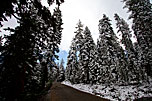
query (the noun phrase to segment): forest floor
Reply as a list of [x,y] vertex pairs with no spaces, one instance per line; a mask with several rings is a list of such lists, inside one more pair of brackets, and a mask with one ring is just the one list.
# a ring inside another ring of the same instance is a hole
[[73,88],[57,82],[54,82],[48,94],[44,96],[42,96],[44,97],[39,100],[42,101],[109,101],[109,100],[101,98],[102,97],[98,97],[88,93],[83,92]]

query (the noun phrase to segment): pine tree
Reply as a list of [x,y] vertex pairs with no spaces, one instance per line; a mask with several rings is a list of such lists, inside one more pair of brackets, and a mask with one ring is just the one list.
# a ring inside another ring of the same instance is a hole
[[100,82],[108,84],[113,83],[119,82],[118,81],[118,77],[121,77],[122,75],[123,74],[118,74],[121,69],[119,67],[119,61],[118,52],[119,52],[121,48],[118,43],[117,40],[117,38],[114,32],[109,19],[109,18],[105,16],[107,15],[103,15],[103,17],[100,21],[99,19],[99,34],[100,32],[99,40],[97,44],[97,48],[99,56],[100,75],[101,75],[102,79],[101,77]]
[[83,30],[83,26],[81,21],[79,20],[78,24],[77,22],[76,31],[73,33],[76,33],[75,38],[76,48],[77,52],[76,55],[77,53],[78,65],[78,72],[77,70],[76,75],[78,76],[77,79],[78,77],[77,82],[78,80],[81,84],[84,80],[85,76],[85,71],[83,67],[82,68],[83,62],[82,64],[84,57],[83,59],[84,56],[83,51],[84,45],[83,47],[84,43]]
[[[3,71],[0,73],[0,84],[1,82],[0,89],[0,96],[1,94],[0,100],[9,100],[13,101],[18,97],[19,97],[21,93],[27,94],[28,93],[36,93],[41,91],[45,87],[46,83],[48,80],[48,65],[52,65],[54,61],[54,58],[57,58],[56,53],[59,49],[58,50],[58,46],[60,43],[61,38],[61,33],[62,27],[61,29],[62,22],[61,17],[61,13],[58,8],[55,12],[59,12],[58,14],[54,13],[54,15],[51,15],[50,11],[45,7],[42,6],[40,2],[37,2],[38,4],[29,1],[29,3],[25,6],[19,3],[17,6],[16,11],[17,15],[16,17],[18,20],[19,26],[18,26],[14,29],[9,29],[7,30],[11,30],[11,33],[14,33],[7,36],[6,35],[6,40],[7,40],[4,45],[5,48],[2,51],[2,55],[4,56],[3,61],[3,62],[0,69]],[[42,61],[39,61],[42,68],[38,68],[40,67],[37,61],[40,60],[39,55],[44,49],[46,54],[42,56]],[[38,72],[38,71],[42,74],[41,80],[37,78],[41,75]],[[38,9],[38,5],[42,7]]]
[[76,33],[75,38],[75,42],[77,46],[76,45],[77,51],[81,51],[80,50],[83,44],[83,34],[82,36],[83,30],[83,26],[81,21],[79,19],[79,23],[78,21],[76,28],[75,26],[76,30],[74,33]]
[[66,80],[68,80],[72,83],[77,83],[80,82],[76,79],[78,79],[77,71],[78,73],[78,65],[77,52],[76,47],[75,38],[73,38],[70,48],[69,54],[67,58],[67,62],[66,73]]
[[89,70],[90,82],[92,84],[99,84],[99,82],[101,78],[99,65],[98,58],[99,58],[98,55],[97,46],[96,45],[92,48],[94,49],[91,49],[90,53],[90,57],[89,62],[90,60],[89,65],[89,66],[90,72]]
[[51,77],[51,81],[52,79],[53,81],[57,79],[59,75],[59,66],[60,68],[59,63],[57,63],[56,66],[52,67],[50,71],[51,73],[50,72]]
[[[1,92],[2,95],[6,100],[10,99],[14,100],[20,93],[24,91],[24,87],[27,91],[31,90],[31,86],[33,85],[26,85],[34,83],[35,79],[34,78],[34,67],[36,66],[36,62],[37,58],[35,54],[34,56],[34,48],[35,44],[30,44],[35,42],[34,39],[33,32],[35,31],[32,27],[36,21],[34,20],[30,17],[29,18],[29,13],[25,13],[21,11],[22,14],[24,14],[24,18],[22,15],[20,22],[20,26],[16,27],[15,31],[14,29],[14,34],[7,36],[7,40],[5,43],[4,48],[5,46],[5,51],[1,54],[4,56],[2,66],[1,64],[1,69],[2,67],[3,71],[1,74],[2,79],[1,84],[2,87]],[[33,20],[33,24],[31,21]],[[25,76],[26,74],[26,78]]]
[[63,81],[65,80],[65,75],[64,64],[64,60],[62,58],[59,68],[59,72],[58,81],[62,82]]
[[52,80],[52,82],[57,80],[57,79],[59,75],[59,63],[57,61],[57,64],[56,62],[54,66],[50,68],[49,73],[49,78],[51,82]]
[[[44,58],[45,62],[44,63],[44,71],[45,71],[44,73],[45,79],[41,79],[44,81],[42,82],[46,82],[42,85],[45,85],[49,78],[48,77],[48,70],[49,68],[49,72],[52,68],[56,67],[55,59],[58,59],[58,55],[55,54],[59,52],[59,45],[61,42],[62,27],[61,27],[63,23],[62,22],[62,17],[61,12],[58,6],[57,8],[55,8],[52,16],[52,20],[50,20],[46,23],[49,25],[47,26],[45,31],[44,34],[44,36],[46,37],[42,38],[42,43],[44,43],[44,45],[42,45],[47,47],[43,47],[41,48],[45,51],[44,54],[45,52]],[[47,44],[45,43],[46,41],[47,43]],[[51,21],[53,20],[54,22]],[[50,25],[49,23],[50,21]]]
[[[83,78],[83,83],[88,83],[86,84],[90,83],[91,79],[92,79],[91,76],[91,68],[90,66],[91,61],[93,61],[94,57],[93,58],[93,53],[91,52],[94,52],[95,48],[95,44],[93,38],[92,38],[90,30],[89,31],[88,27],[86,27],[83,34],[84,34],[83,45],[80,50],[79,63],[80,68],[82,69],[82,73],[84,77]],[[91,64],[91,65],[95,65],[93,64]]]
[[79,21],[76,27],[76,31],[73,33],[76,33],[75,37],[73,38],[69,53],[67,61],[66,76],[67,79],[73,83],[78,83],[82,82],[82,79],[81,78],[85,75],[82,75],[83,71],[83,68],[80,68],[80,66],[81,62],[80,64],[81,59],[81,55],[83,54],[80,54],[82,50],[81,49],[82,45],[83,47],[83,34],[82,36],[83,30],[83,26],[80,20]]
[[142,59],[143,57],[141,64],[142,64],[141,66],[145,68],[146,68],[146,73],[150,76],[152,76],[152,60],[151,62],[152,58],[152,34],[151,36],[152,30],[151,31],[152,27],[152,10],[150,0],[123,0],[125,3],[125,8],[128,8],[129,12],[131,12],[131,14],[129,18],[130,19],[134,20],[133,21],[132,29],[133,29],[135,36],[136,34],[137,41],[142,50],[143,54]]
[[[16,9],[13,9],[17,6],[14,6],[18,4],[19,1],[22,5],[27,5],[29,2],[29,0],[21,0],[23,1],[14,0],[12,1],[6,0],[0,4],[0,8],[1,6],[0,11],[0,20],[1,18],[0,22],[0,26],[2,26],[2,22],[1,24],[2,21],[7,21],[7,17],[15,16],[16,18],[15,14],[16,10],[15,12]],[[65,1],[63,0],[56,0],[56,2],[53,0],[47,0],[47,2],[49,5],[49,6],[53,4],[54,2],[59,6],[61,6],[59,5]],[[41,5],[39,2],[39,0],[34,0],[33,2],[37,5],[38,9],[41,9],[42,6]]]
[[135,62],[136,66],[140,68],[139,72],[139,76],[138,74],[140,81],[145,82],[149,81],[148,80],[146,70],[146,68],[142,67],[141,61],[142,63],[143,60],[142,55],[143,57],[143,52],[141,48],[138,43],[139,42],[136,42],[132,45],[134,46],[136,61]]
[[127,64],[128,71],[128,75],[127,73],[128,77],[128,81],[129,83],[134,82],[139,82],[140,79],[141,81],[141,77],[138,76],[141,74],[140,71],[141,68],[137,65],[136,64],[137,59],[135,55],[135,51],[131,40],[131,32],[129,28],[129,25],[123,20],[125,19],[120,18],[116,13],[115,16],[114,15],[116,22],[117,20],[116,26],[117,24],[118,32],[120,32],[122,34],[122,38],[121,41],[123,45],[124,43],[126,54],[126,59],[128,63],[127,62],[128,66]]

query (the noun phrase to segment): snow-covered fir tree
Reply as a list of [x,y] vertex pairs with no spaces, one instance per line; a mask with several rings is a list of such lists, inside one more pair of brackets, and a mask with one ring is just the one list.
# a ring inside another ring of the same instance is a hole
[[[36,42],[35,37],[40,30],[39,30],[34,27],[39,27],[37,23],[39,21],[37,20],[38,16],[36,14],[36,10],[33,11],[33,8],[36,8],[31,4],[27,6],[31,7],[31,9],[25,8],[22,4],[21,7],[24,7],[18,11],[17,14],[20,18],[19,22],[18,20],[19,25],[14,29],[10,29],[10,28],[7,29],[13,31],[11,35],[5,36],[6,40],[5,44],[4,45],[5,49],[3,50],[2,51],[2,56],[4,56],[3,61],[3,62],[0,67],[1,67],[1,71],[0,76],[1,77],[0,84],[1,82],[0,89],[0,95],[2,95],[0,99],[1,100],[5,99],[14,101],[14,100],[18,95],[19,94],[24,91],[25,92],[31,92],[36,91],[36,90],[38,86],[39,89],[40,85],[39,86],[36,78],[35,78],[37,70],[39,70],[36,68],[37,62],[37,56],[35,53],[37,50],[35,46],[38,45],[37,40]],[[8,64],[9,62],[9,66]]]
[[90,82],[92,84],[99,84],[99,80],[101,79],[100,71],[98,59],[99,58],[98,55],[97,46],[96,45],[91,49],[90,53],[90,57],[89,62],[90,60],[89,65],[90,72],[89,70]]
[[105,83],[107,84],[120,82],[119,80],[118,82],[118,77],[124,76],[123,75],[120,71],[121,69],[119,65],[119,61],[118,54],[117,54],[120,50],[121,48],[117,41],[117,38],[114,32],[109,19],[106,15],[103,15],[103,17],[100,21],[99,19],[99,34],[100,32],[99,40],[97,44],[97,48],[99,56],[99,57],[98,61],[99,59],[100,73],[101,77],[100,82]]
[[140,73],[142,72],[139,72],[143,69],[138,65],[137,64],[137,60],[138,60],[135,55],[135,52],[132,41],[131,40],[131,36],[132,36],[131,32],[129,28],[129,26],[125,21],[125,20],[121,18],[116,14],[115,15],[116,25],[118,29],[118,33],[121,33],[122,35],[121,43],[122,41],[122,43],[125,47],[126,61],[127,59],[126,63],[127,61],[127,69],[128,83],[135,82],[133,83],[137,82],[136,83],[142,80],[141,78],[141,74],[142,75],[145,75]]
[[136,34],[137,41],[142,50],[143,54],[141,63],[141,67],[146,68],[146,73],[150,76],[152,76],[152,34],[151,36],[152,30],[151,31],[152,27],[152,7],[150,1],[151,0],[123,0],[125,3],[125,8],[128,8],[129,12],[131,12],[131,16],[130,14],[129,19],[132,19],[133,21],[132,29],[133,29],[135,36]]
[[[61,27],[63,23],[62,22],[62,17],[61,12],[59,8],[60,7],[56,7],[54,10],[52,17],[53,21],[56,21],[54,22],[50,21],[52,20],[47,19],[47,21],[40,20],[40,22],[44,23],[43,27],[43,31],[41,31],[41,33],[43,37],[39,38],[40,37],[36,36],[36,40],[39,40],[39,43],[37,46],[39,50],[42,54],[42,60],[40,60],[40,62],[42,69],[42,73],[40,74],[44,74],[41,76],[43,76],[42,80],[42,84],[45,88],[46,83],[52,78],[49,78],[51,74],[48,73],[48,71],[51,71],[54,67],[55,69],[56,65],[55,60],[58,59],[58,55],[55,54],[59,52],[59,45],[61,41],[62,27]],[[49,16],[51,15],[47,15],[45,16]],[[46,26],[45,24],[46,22]]]
[[[44,89],[49,78],[48,77],[48,69],[53,65],[55,58],[57,58],[56,54],[59,50],[58,45],[60,44],[61,38],[61,33],[62,29],[61,26],[62,24],[61,13],[59,9],[57,7],[52,15],[49,10],[44,6],[42,6],[40,2],[37,2],[37,4],[34,4],[33,1],[29,0],[29,1],[26,6],[22,5],[20,1],[18,1],[18,4],[20,9],[17,8],[16,15],[18,17],[18,21],[19,25],[14,29],[7,28],[13,33],[7,36],[6,37],[6,41],[4,46],[5,48],[2,52],[3,57],[3,62],[0,67],[1,67],[2,71],[0,74],[0,96],[1,94],[0,100],[3,99],[14,101],[22,93],[26,94],[33,93],[37,93]],[[40,61],[39,56],[43,51],[44,53],[45,54],[41,57],[42,61]],[[38,4],[40,7],[42,8],[38,8]],[[38,63],[38,61],[40,62],[42,63]]]
[[146,68],[142,67],[142,63],[141,63],[143,60],[142,55],[143,57],[143,52],[141,48],[138,43],[139,42],[136,42],[133,44],[135,52],[135,56],[137,60],[135,62],[136,66],[140,68],[139,72],[139,76],[138,74],[140,81],[145,82],[149,81],[148,80],[148,77],[146,72]]
[[76,73],[77,77],[78,75],[78,80],[79,82],[83,82],[84,74],[84,70],[81,65],[82,63],[80,62],[83,62],[83,58],[82,58],[84,54],[82,54],[82,50],[84,50],[82,48],[84,43],[82,42],[84,41],[83,34],[83,25],[81,21],[79,19],[79,23],[78,21],[76,28],[75,26],[76,30],[74,33],[76,33],[75,38],[76,48],[77,52],[76,52],[78,63],[78,71]]
[[[80,79],[84,80],[81,82],[86,83],[90,83],[91,77],[91,73],[90,68],[91,70],[90,63],[94,58],[92,54],[93,54],[95,48],[95,44],[93,39],[91,35],[91,33],[88,27],[86,27],[83,34],[84,35],[83,44],[80,49],[79,61],[79,65],[82,70],[81,73],[82,71],[82,78]],[[91,65],[93,65],[92,63]]]
[[68,80],[72,83],[78,83],[78,79],[77,81],[78,77],[77,73],[78,69],[78,65],[77,52],[75,40],[75,38],[73,38],[70,48],[67,59],[67,63],[65,77],[66,75],[66,80]]
[[59,75],[59,63],[55,63],[57,64],[55,66],[50,68],[50,70],[49,77],[52,81],[57,80],[57,79]]
[[64,60],[62,58],[59,68],[59,72],[58,81],[62,82],[63,81],[65,80],[65,75],[64,64]]
[[126,49],[128,54],[130,53],[131,55],[130,51],[133,52],[134,52],[134,50],[133,45],[131,39],[132,35],[130,29],[129,30],[129,25],[126,23],[124,19],[120,18],[118,14],[116,14],[114,15],[116,22],[116,26],[118,30],[117,32],[119,33],[120,32],[122,36],[121,42],[122,42],[123,45],[124,43],[125,49]]
[[75,38],[75,42],[77,46],[76,45],[77,51],[80,51],[81,47],[83,44],[83,25],[81,21],[79,19],[79,23],[78,21],[76,28],[75,26],[76,30],[74,33],[76,33]]

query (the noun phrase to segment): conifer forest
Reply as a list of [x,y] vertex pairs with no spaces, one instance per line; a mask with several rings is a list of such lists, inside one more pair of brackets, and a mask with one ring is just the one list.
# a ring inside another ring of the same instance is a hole
[[[8,21],[8,18],[14,17],[17,21],[18,25],[14,28],[7,27],[3,30],[9,31],[10,35],[6,35],[0,32],[0,101],[32,101],[28,99],[32,99],[34,101],[40,96],[47,93],[51,86],[54,81],[59,82],[65,81],[69,82],[73,85],[81,84],[86,85],[101,85],[108,86],[115,85],[120,86],[139,85],[147,84],[151,85],[151,93],[152,91],[152,19],[152,5],[150,0],[123,0],[124,8],[128,10],[129,16],[128,20],[132,20],[132,25],[128,24],[119,14],[115,13],[113,16],[115,20],[116,28],[112,27],[111,19],[105,13],[100,18],[98,24],[98,29],[99,35],[96,42],[93,38],[92,34],[89,28],[83,24],[80,19],[76,25],[73,39],[72,39],[66,62],[63,58],[59,63],[55,61],[59,58],[58,54],[60,50],[59,46],[61,42],[62,38],[62,30],[64,29],[62,26],[64,23],[62,19],[62,12],[60,8],[60,5],[64,4],[64,0],[47,0],[48,6],[57,5],[53,8],[53,12],[50,11],[49,8],[42,5],[41,0],[4,0],[0,5],[0,27],[3,27],[3,22]],[[115,28],[117,33],[113,32]],[[121,38],[117,36],[121,34]],[[64,63],[66,63],[66,67],[64,67]],[[116,99],[120,101],[122,100]]]

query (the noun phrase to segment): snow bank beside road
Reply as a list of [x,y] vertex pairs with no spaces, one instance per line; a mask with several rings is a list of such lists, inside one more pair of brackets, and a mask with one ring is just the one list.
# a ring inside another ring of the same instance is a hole
[[70,86],[79,90],[81,90],[81,91],[90,93],[94,95],[114,101],[120,101],[118,100],[125,101],[131,101],[138,98],[145,97],[152,97],[152,83],[148,84],[144,84],[140,86],[121,86],[115,85],[107,86],[100,84],[102,85],[93,85],[87,84],[89,85],[79,84],[71,84],[70,82],[66,81],[62,82],[62,84],[64,84],[68,86]]

